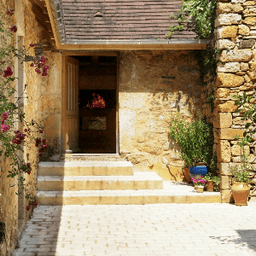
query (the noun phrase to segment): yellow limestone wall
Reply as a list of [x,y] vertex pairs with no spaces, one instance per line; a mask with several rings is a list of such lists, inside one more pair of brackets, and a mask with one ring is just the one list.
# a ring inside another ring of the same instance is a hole
[[[202,110],[202,105],[203,97],[201,92],[202,88],[200,84],[200,72],[198,64],[193,51],[125,51],[120,53],[119,74],[119,117],[120,153],[133,163],[137,169],[144,170],[152,169],[161,175],[164,179],[171,180],[183,180],[183,173],[182,169],[183,163],[178,154],[178,147],[172,143],[168,137],[170,117],[174,115],[179,111],[185,119],[191,119],[198,110]],[[166,161],[172,165],[167,167]]]
[[[233,167],[241,162],[241,152],[235,141],[234,136],[238,135],[242,136],[246,121],[241,119],[242,115],[239,113],[234,113],[238,106],[234,105],[235,100],[234,95],[241,95],[245,92],[249,95],[254,95],[255,91],[256,73],[255,74],[256,60],[256,52],[255,48],[256,36],[256,1],[236,0],[229,1],[223,0],[219,0],[217,7],[217,18],[215,23],[216,29],[216,48],[221,52],[216,56],[219,61],[217,68],[217,77],[215,85],[215,106],[213,122],[215,128],[215,140],[217,144],[218,162],[219,172],[221,176],[221,190],[223,202],[230,202],[231,198],[231,178],[232,174],[230,171]],[[256,185],[256,173],[251,172],[251,176],[252,180],[250,186],[253,187]],[[249,154],[250,150],[248,146],[245,151]],[[252,153],[249,158],[250,160],[254,159]],[[256,148],[249,146],[254,150]]]

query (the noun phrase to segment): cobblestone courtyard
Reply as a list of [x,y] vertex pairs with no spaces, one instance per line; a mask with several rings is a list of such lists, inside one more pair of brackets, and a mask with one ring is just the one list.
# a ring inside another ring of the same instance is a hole
[[57,255],[61,256],[102,255],[141,255],[210,255],[214,256],[239,255],[256,255],[256,203],[250,203],[246,208],[228,204],[215,204],[168,204],[134,205],[76,206],[40,206],[34,211],[34,215],[28,222],[19,244],[19,248],[14,252],[14,256],[42,255],[47,256]]

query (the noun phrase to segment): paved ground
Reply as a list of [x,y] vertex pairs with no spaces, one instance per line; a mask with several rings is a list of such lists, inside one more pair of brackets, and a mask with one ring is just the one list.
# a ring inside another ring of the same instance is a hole
[[20,248],[15,251],[13,255],[18,256],[42,255],[46,256],[57,255],[61,256],[104,255],[114,256],[119,255],[137,255],[141,256],[148,255],[216,255],[220,256],[237,255],[256,255],[256,203],[251,203],[245,207],[239,207],[228,204],[212,204],[164,204],[142,205],[80,206],[39,206],[34,212],[33,218],[28,222],[20,243]]

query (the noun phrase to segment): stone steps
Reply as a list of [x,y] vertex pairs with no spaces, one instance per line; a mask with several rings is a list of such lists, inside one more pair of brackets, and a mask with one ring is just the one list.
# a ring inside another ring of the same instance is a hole
[[127,190],[150,189],[163,189],[162,178],[153,172],[134,172],[134,176],[38,176],[38,189],[42,191],[50,191],[54,190],[58,191],[67,190],[73,191],[80,190]]
[[75,161],[70,162],[43,162],[39,163],[39,167],[38,174],[40,176],[107,176],[111,175],[116,176],[129,175],[133,176],[133,166],[130,162],[126,161],[99,161],[101,162],[95,161],[81,161],[83,162]]
[[[92,190],[70,191],[41,191],[36,195],[40,198],[42,196],[39,200],[39,203],[46,205],[104,205],[113,204],[117,205],[138,204],[147,204],[170,203],[221,203],[221,196],[219,192],[205,192],[201,194],[197,193],[192,186],[186,185],[172,185],[170,182],[167,186],[166,184],[163,189],[147,190]],[[164,184],[166,183],[164,180]]]
[[220,193],[212,192],[205,192],[201,194],[196,193],[193,187],[187,184],[181,185],[175,185],[176,183],[165,181],[154,172],[141,172],[133,170],[133,165],[128,161],[81,161],[59,162],[43,162],[39,164],[38,179],[38,190],[39,203],[43,205],[99,205],[114,204],[118,205],[137,204],[175,203],[214,203],[221,202],[221,198]]

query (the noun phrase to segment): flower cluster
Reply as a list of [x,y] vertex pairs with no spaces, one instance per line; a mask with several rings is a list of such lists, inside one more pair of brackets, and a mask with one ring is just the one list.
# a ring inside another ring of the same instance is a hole
[[4,72],[3,77],[6,78],[12,75],[13,73],[13,72],[10,66],[9,65],[5,71],[4,69]]
[[17,32],[17,27],[18,26],[14,25],[10,27],[10,30],[13,32]]
[[[30,65],[31,67],[35,67],[35,71],[37,74],[41,74],[42,72],[42,76],[46,76],[48,75],[47,71],[49,68],[50,67],[45,65],[46,58],[43,56],[41,56],[40,60],[38,60],[34,59],[34,63],[31,63]],[[30,44],[30,46],[34,46],[34,44]]]
[[204,179],[202,175],[197,175],[193,177],[191,181],[195,184],[194,185],[200,186],[204,186],[207,181]]
[[31,163],[27,163],[27,164],[24,163],[21,167],[22,171],[26,173],[30,174],[32,170],[31,165]]
[[16,135],[15,137],[12,141],[13,143],[18,145],[22,143],[25,138],[26,135],[24,134],[19,130],[18,130],[14,132]]
[[43,144],[41,148],[39,150],[39,156],[42,156],[42,153],[46,150],[48,149],[48,145],[46,145],[46,139],[36,138],[36,142],[35,146],[38,147],[40,147],[38,146],[42,143]]
[[26,199],[30,200],[29,203],[30,204],[26,206],[26,210],[29,211],[31,207],[33,208],[38,206],[39,202],[38,204],[38,200],[37,197],[31,197],[28,195],[27,194]]
[[85,106],[88,107],[89,109],[100,108],[105,108],[105,101],[103,97],[101,97],[98,93],[96,98],[95,93],[92,94],[93,98],[91,104],[88,102],[89,103]]
[[12,9],[8,10],[10,9],[7,10],[7,15],[13,16],[12,15],[14,14],[14,10]]
[[8,115],[5,111],[2,115],[1,128],[1,132],[3,133],[9,130],[10,128],[10,126],[3,123],[7,120],[8,116]]

